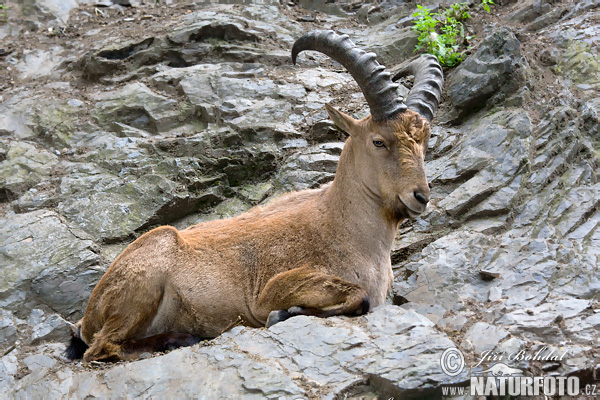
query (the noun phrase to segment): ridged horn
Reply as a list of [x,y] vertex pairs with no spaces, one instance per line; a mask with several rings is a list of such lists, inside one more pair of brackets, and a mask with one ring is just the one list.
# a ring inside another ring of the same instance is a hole
[[414,75],[414,81],[413,86],[405,100],[406,106],[410,109],[419,113],[429,121],[431,121],[439,103],[443,86],[444,79],[442,70],[436,56],[425,54],[410,63],[395,74],[392,80],[395,81],[402,77],[409,75]]
[[308,33],[300,37],[294,44],[292,50],[292,60],[295,65],[298,53],[307,50],[313,50],[318,51],[330,57],[345,67],[360,87],[367,102],[374,121],[384,121],[392,118],[401,112],[405,111],[407,107],[397,95],[398,85],[392,82],[390,73],[382,71],[386,68],[376,61],[374,53],[368,53],[360,49],[349,39],[348,35],[339,35],[330,30],[321,30]]

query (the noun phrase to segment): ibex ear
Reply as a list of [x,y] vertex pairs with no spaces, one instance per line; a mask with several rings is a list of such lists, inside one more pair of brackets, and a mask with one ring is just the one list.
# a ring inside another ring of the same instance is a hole
[[336,109],[332,106],[328,104],[325,104],[326,109],[330,117],[338,128],[339,128],[351,136],[354,134],[354,128],[356,124],[356,120],[350,116]]

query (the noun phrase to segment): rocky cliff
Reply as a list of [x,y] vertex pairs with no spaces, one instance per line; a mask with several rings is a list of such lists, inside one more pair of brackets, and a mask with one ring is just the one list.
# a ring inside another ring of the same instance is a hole
[[[344,138],[328,120],[323,104],[330,103],[359,118],[369,112],[359,89],[343,68],[318,53],[302,55],[300,65],[292,67],[289,56],[292,42],[307,30],[328,28],[349,34],[360,46],[375,52],[392,71],[412,55],[416,39],[410,28],[414,4],[400,1],[366,2],[260,1],[229,5],[205,1],[158,1],[33,0],[7,3],[0,24],[0,212],[0,397],[35,398],[275,397],[292,398],[380,397],[419,398],[439,396],[441,384],[460,384],[491,363],[474,367],[484,352],[535,354],[538,350],[566,355],[559,360],[516,360],[510,365],[532,375],[574,375],[589,383],[600,373],[600,185],[599,180],[600,134],[599,1],[498,1],[490,15],[474,6],[468,28],[477,36],[465,62],[447,73],[443,103],[435,121],[426,161],[433,199],[422,218],[402,224],[393,253],[395,280],[389,303],[358,319],[296,317],[267,329],[234,328],[217,339],[134,362],[94,365],[67,362],[61,354],[70,331],[66,322],[80,319],[91,291],[114,257],[137,236],[162,223],[182,228],[199,221],[232,216],[290,190],[315,187],[332,180]],[[442,372],[440,355],[451,346],[462,350],[468,368],[452,378]]]

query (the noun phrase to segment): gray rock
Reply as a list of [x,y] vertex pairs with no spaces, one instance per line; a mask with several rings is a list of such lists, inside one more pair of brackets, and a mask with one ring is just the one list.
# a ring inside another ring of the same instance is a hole
[[533,163],[528,185],[533,188],[535,195],[531,196],[516,209],[513,227],[516,231],[535,237],[568,237],[584,239],[593,235],[595,215],[594,200],[597,196],[598,187],[592,178],[593,163],[579,157],[580,152],[590,151],[592,147],[585,136],[580,136],[578,127],[584,125],[586,120],[585,114],[578,117],[576,111],[568,107],[559,107],[552,111],[538,124],[533,133],[538,138],[533,155]]
[[[78,143],[89,151],[78,157],[83,161],[69,165],[69,174],[61,180],[58,195],[51,199],[57,203],[57,208],[67,219],[99,240],[113,241],[123,239],[153,224],[174,222],[187,214],[209,211],[211,207],[224,200],[222,190],[223,184],[235,186],[264,182],[276,168],[281,152],[276,143],[294,136],[275,129],[257,128],[240,133],[230,128],[212,126],[199,132],[162,138],[130,137],[119,138],[107,132],[96,131]],[[45,203],[42,196],[31,195],[17,203],[24,209]],[[98,208],[91,208],[94,203]]]
[[471,326],[465,334],[465,339],[470,341],[473,345],[474,353],[480,354],[485,351],[491,350],[507,336],[510,333],[504,329],[494,326],[484,322],[478,322]]
[[[184,86],[180,86],[190,100],[193,98],[190,91],[194,90],[196,85],[203,85],[200,89],[204,89],[207,95],[212,94],[212,88],[209,80],[218,76],[217,72],[222,72],[232,70],[232,67],[226,63],[222,64],[199,64],[188,67],[176,68],[169,68],[155,74],[150,77],[152,84],[160,90],[169,94],[176,94],[179,86],[183,80],[190,82]],[[202,100],[202,90],[198,90],[195,95]]]
[[537,18],[527,26],[527,29],[531,31],[535,31],[546,27],[556,22],[565,14],[566,8],[562,8],[557,7],[542,15]]
[[461,331],[467,320],[467,319],[463,314],[455,316],[451,316],[440,319],[437,324],[439,326],[443,329],[447,331]]
[[56,70],[59,66],[63,59],[63,48],[55,46],[45,50],[25,50],[22,60],[16,66],[20,73],[18,78],[25,80],[38,78],[49,75]]
[[322,143],[322,142],[341,141],[344,135],[340,132],[332,121],[324,120],[313,125],[310,129],[308,138],[312,141]]
[[299,7],[308,10],[315,12],[342,16],[347,14],[341,9],[340,4],[330,3],[324,3],[320,1],[316,0],[299,0],[297,3]]
[[[246,9],[245,13],[257,19],[250,20],[240,16],[238,10],[234,6],[214,5],[213,10],[201,10],[191,13],[173,21],[164,30],[167,34],[146,37],[142,39],[122,41],[108,40],[99,44],[96,50],[89,51],[74,64],[81,69],[87,78],[108,83],[123,82],[154,74],[166,65],[177,68],[190,66],[208,61],[219,62],[223,61],[254,62],[270,61],[279,64],[288,63],[287,52],[256,46],[255,43],[262,41],[265,35],[290,35],[286,27],[291,22],[281,16],[277,7],[254,7]],[[263,17],[257,18],[260,13],[265,13],[271,17],[268,21]]]
[[408,303],[401,306],[401,307],[408,310],[412,310],[424,316],[435,324],[443,326],[447,326],[451,323],[456,329],[460,324],[462,320],[455,320],[451,322],[447,320],[443,322],[441,322],[443,316],[445,315],[446,311],[444,308],[438,305],[412,303]]
[[48,178],[55,168],[59,163],[58,157],[52,153],[25,142],[11,141],[10,142],[2,141],[0,144],[0,151],[3,155],[4,161],[0,162],[0,197],[9,198],[14,199],[27,190]]
[[464,211],[475,203],[480,199],[486,197],[501,187],[506,182],[496,181],[494,186],[494,175],[487,171],[483,171],[475,176],[455,190],[442,200],[438,205],[443,208],[452,215],[455,215]]
[[23,359],[24,364],[32,371],[36,371],[40,369],[47,369],[53,367],[56,363],[58,361],[50,357],[42,354],[37,354],[39,355],[34,355],[27,357]]
[[226,122],[237,130],[246,130],[251,129],[255,131],[266,128],[283,131],[291,132],[292,136],[295,132],[295,128],[280,122],[286,121],[292,111],[291,106],[287,101],[276,100],[268,98],[262,100],[233,104],[233,109],[225,110],[221,106],[221,111],[230,112],[230,118],[225,117]]
[[179,45],[192,41],[202,41],[210,38],[219,39],[227,41],[235,40],[246,41],[259,41],[260,32],[245,28],[242,23],[233,22],[226,17],[224,18],[214,14],[212,22],[206,21],[202,21],[192,25],[185,27],[167,35],[168,40]]
[[112,3],[115,4],[123,6],[135,6],[139,5],[140,2],[136,0],[112,0]]
[[48,315],[39,309],[33,309],[27,321],[28,324],[32,326],[32,331],[30,339],[31,344],[38,344],[43,341],[61,341],[68,337],[69,337],[71,331],[69,326],[66,321],[56,314]]
[[327,149],[320,146],[311,146],[289,157],[279,170],[274,179],[273,184],[276,192],[279,193],[295,190],[299,190],[317,187],[322,184],[333,180],[339,158],[339,154],[331,154]]
[[[582,253],[574,253],[568,241],[515,238],[511,238],[509,233],[503,236],[456,232],[435,241],[423,249],[416,261],[408,261],[403,266],[409,277],[405,280],[396,279],[394,293],[410,303],[404,305],[424,314],[433,307],[447,310],[438,324],[446,329],[455,330],[452,315],[463,315],[475,323],[468,330],[461,345],[467,350],[477,353],[494,348],[509,333],[525,342],[557,343],[567,337],[578,345],[587,345],[586,340],[593,330],[593,323],[581,323],[582,319],[590,318],[589,300],[600,284],[594,275],[595,251],[590,248]],[[498,279],[484,281],[477,271],[482,269],[497,273]],[[501,293],[503,300],[485,304],[494,292]],[[577,283],[583,286],[577,290]],[[493,328],[494,332],[485,331]]]
[[84,104],[81,100],[75,99],[71,99],[67,102],[69,106],[74,107],[80,107],[84,105]]
[[583,132],[590,133],[592,138],[600,138],[600,98],[595,98],[583,104],[581,112],[583,114],[581,115],[583,122]]
[[[264,78],[262,69],[250,74],[244,71],[244,66],[237,65],[235,70],[229,70],[228,76],[223,76],[222,71],[214,68],[189,68],[189,73],[179,79],[179,75],[175,74],[172,80],[179,81],[179,86],[191,104],[195,106],[200,119],[206,122],[217,122],[224,121],[238,130],[257,129],[273,129],[292,135],[299,136],[298,132],[286,122],[292,111],[290,100],[303,100],[306,95],[306,90],[299,84],[276,84],[273,80]],[[174,74],[162,72],[153,78],[157,81],[163,81]],[[248,94],[242,98],[238,97],[241,91]]]
[[272,184],[269,182],[261,182],[263,183],[252,184],[241,187],[239,193],[248,201],[255,203],[259,202],[265,199],[272,189]]
[[152,133],[163,132],[178,127],[185,118],[185,111],[175,101],[154,93],[145,85],[141,83],[134,83],[124,87],[120,90],[115,92],[109,92],[96,96],[97,106],[95,114],[99,124],[110,129],[115,120]]
[[4,350],[14,345],[19,338],[18,325],[24,324],[24,321],[17,318],[10,312],[3,309],[4,310],[0,310],[0,349]]
[[501,343],[495,350],[507,355],[511,355],[516,354],[523,349],[523,341],[515,337],[511,337]]
[[412,57],[416,46],[418,42],[416,33],[412,29],[412,27],[399,27],[389,21],[383,21],[380,25],[367,30],[364,37],[359,40],[356,40],[357,44],[376,53],[378,61],[389,68],[393,67]]
[[65,102],[58,100],[46,91],[54,89],[49,87],[42,87],[39,93],[34,94],[24,91],[10,98],[0,106],[0,134],[20,141],[24,140],[28,142],[20,142],[19,146],[33,145],[43,153],[50,150],[61,151],[73,145],[72,137],[76,127],[80,122],[79,118],[81,111]]
[[[338,91],[349,85],[357,85],[349,74],[342,74],[320,67],[315,68],[305,69],[297,71],[294,71],[295,81],[303,86],[311,92],[318,92],[327,89],[333,92]],[[302,54],[298,56],[298,65],[302,65],[303,58],[307,57]]]
[[11,391],[14,386],[15,380],[15,376],[18,371],[18,367],[19,363],[16,355],[10,353],[0,358],[0,395],[4,396],[7,392]]
[[148,174],[135,179],[122,179],[108,174],[94,175],[72,175],[76,181],[63,181],[62,188],[65,193],[77,193],[76,184],[88,189],[76,196],[67,196],[58,204],[58,209],[66,218],[96,239],[109,240],[125,239],[138,230],[155,223],[165,223],[179,218],[187,213],[196,211],[203,204],[213,204],[221,197],[211,189],[192,195],[175,182],[159,175]]
[[517,176],[514,181],[499,190],[484,201],[473,208],[470,212],[470,216],[477,216],[481,215],[488,216],[500,213],[508,213],[510,211],[519,191],[521,184],[521,177]]
[[[45,376],[37,377],[37,381],[28,380],[15,382],[8,395],[35,397],[42,393],[53,396],[61,396],[67,393],[78,397],[106,395],[110,397],[125,390],[135,396],[159,397],[174,393],[183,396],[281,398],[310,397],[318,394],[329,397],[341,393],[353,384],[370,378],[374,385],[373,390],[379,390],[375,382],[386,381],[387,390],[398,396],[413,393],[436,393],[440,384],[452,381],[439,369],[439,353],[455,344],[445,336],[434,329],[432,322],[416,313],[391,306],[384,306],[363,317],[319,319],[312,317],[295,317],[267,329],[235,328],[205,346],[196,346],[173,351],[166,355],[114,366],[110,369],[78,372],[55,364],[45,356],[32,356],[27,359],[34,368],[51,368]],[[105,384],[112,389],[107,393]]]
[[498,28],[484,38],[477,51],[460,65],[456,69],[448,78],[447,91],[450,101],[455,108],[457,113],[456,118],[461,118],[484,107],[487,101],[493,98],[507,97],[525,84],[527,64],[521,54],[519,42],[513,33],[504,28]]
[[468,179],[449,193],[438,203],[438,207],[445,209],[449,214],[457,217],[464,213],[471,218],[481,215],[490,216],[508,212],[510,205],[518,192],[521,183],[520,178],[515,179],[515,174],[527,157],[526,149],[528,138],[531,133],[530,121],[527,115],[519,111],[505,111],[465,124],[466,134],[452,152],[436,160],[429,174],[434,184],[442,183],[451,184]]
[[[72,274],[84,274],[73,278],[75,280],[86,280],[84,272],[90,266],[98,263],[99,257],[91,250],[92,241],[84,237],[78,232],[62,222],[61,217],[54,212],[45,210],[22,214],[15,214],[10,212],[0,219],[0,225],[7,234],[0,239],[0,263],[3,267],[0,273],[0,292],[4,298],[10,295],[16,302],[18,297],[12,296],[16,292],[25,290],[28,294],[30,290],[28,283],[36,279],[42,282],[51,282],[54,276],[68,271]],[[80,304],[89,296],[90,290],[89,286],[77,293],[68,293],[73,288],[60,282],[54,282],[51,289],[53,296],[66,300],[76,297]],[[64,308],[49,299],[42,293],[33,292],[49,305],[67,312]],[[8,300],[10,307],[23,309],[25,305],[21,303],[12,303],[9,296]],[[67,309],[71,310],[75,303],[70,303]]]
[[523,22],[527,23],[550,11],[551,9],[550,5],[540,2],[533,0],[527,0],[522,2],[518,6],[514,11],[506,16],[506,19],[512,21],[517,21],[523,23]]
[[580,91],[579,99],[586,100],[596,98],[600,83],[599,73],[600,66],[597,54],[598,50],[597,40],[600,33],[595,25],[583,17],[554,26],[550,35],[559,49],[558,61],[552,70],[559,75],[565,86],[576,86]]
[[[132,70],[139,71],[149,64],[157,63],[161,58],[161,42],[153,37],[145,37],[141,39],[125,41],[119,40],[113,40],[107,45],[98,50],[89,52],[79,59],[75,66],[81,70],[86,78],[94,80],[99,79],[110,82],[110,76],[117,74],[126,74]],[[148,71],[154,71],[151,67]],[[129,80],[133,77],[129,75]]]
[[492,162],[493,155],[472,146],[464,146],[456,156],[452,158],[452,163],[446,163],[442,164],[443,168],[439,173],[435,169],[436,165],[432,166],[435,168],[429,168],[430,174],[434,176],[434,181],[442,183],[460,180],[466,177],[474,175]]
[[40,17],[49,19],[58,25],[63,26],[68,22],[70,11],[78,6],[78,0],[39,0],[34,2],[27,8],[23,6],[21,11],[25,14],[30,13],[36,13]]
[[502,289],[499,287],[491,287],[489,291],[489,293],[488,300],[492,302],[499,301],[502,297]]
[[37,103],[28,97],[30,93],[26,91],[4,100],[0,106],[0,133],[4,136],[10,135],[18,139],[26,139],[33,136],[33,132],[32,128],[28,122],[33,116],[31,110],[35,105]]
[[192,214],[181,219],[172,225],[179,229],[184,229],[192,225],[204,222],[220,219],[230,218],[240,214],[246,211],[250,208],[250,205],[246,202],[237,198],[232,198],[226,200],[219,204],[209,213],[202,213]]

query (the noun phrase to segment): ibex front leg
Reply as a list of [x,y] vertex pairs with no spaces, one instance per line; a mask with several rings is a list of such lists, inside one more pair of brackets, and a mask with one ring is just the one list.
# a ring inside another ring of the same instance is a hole
[[269,280],[260,294],[253,311],[258,320],[265,321],[267,327],[297,315],[311,315],[321,317],[327,317],[335,315],[360,315],[369,311],[369,298],[367,292],[360,286],[344,280],[336,276],[327,274],[307,267],[302,267],[278,274]]

